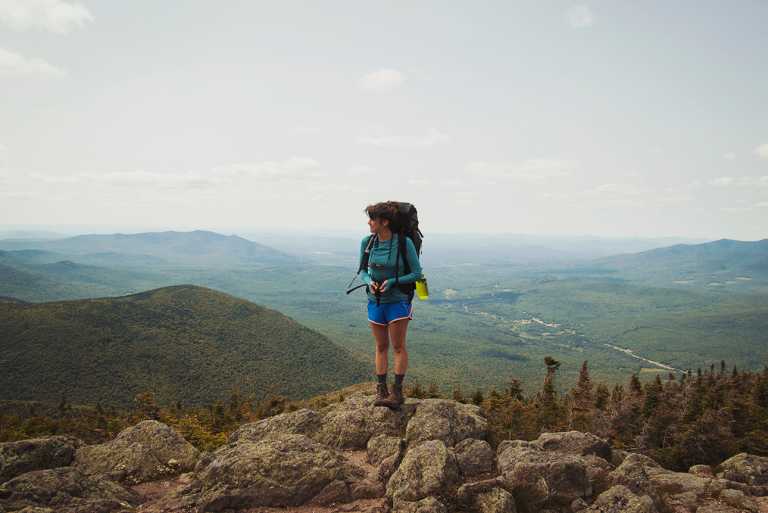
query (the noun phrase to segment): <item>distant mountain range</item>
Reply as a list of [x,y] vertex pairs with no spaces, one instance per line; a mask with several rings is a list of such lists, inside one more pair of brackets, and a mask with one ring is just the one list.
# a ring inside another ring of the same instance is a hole
[[0,299],[0,325],[4,334],[0,339],[0,399],[57,400],[63,395],[73,402],[128,404],[138,392],[151,391],[163,402],[180,401],[186,404],[204,404],[227,397],[233,387],[239,387],[242,393],[260,396],[270,392],[294,398],[306,397],[365,380],[369,377],[368,367],[325,337],[278,312],[232,296],[202,287],[184,285],[157,289],[124,297],[52,302],[33,304]]
[[700,244],[679,244],[633,254],[617,255],[592,261],[597,267],[618,272],[623,277],[646,280],[653,284],[701,285],[711,287],[742,284],[743,285],[768,284],[768,239],[756,241],[739,241],[726,239]]
[[[547,265],[578,261],[584,261],[616,254],[634,252],[681,243],[701,243],[703,239],[665,238],[630,238],[583,236],[544,236],[521,234],[506,234],[458,233],[454,234],[434,233],[426,231],[422,255],[424,264],[431,267],[461,265],[467,263],[501,265]],[[360,241],[368,232],[362,229],[358,234],[335,234],[288,232],[258,232],[246,234],[248,238],[292,254],[301,256],[315,263],[345,265],[357,258]]]
[[40,250],[28,250],[8,251],[0,250],[0,295],[13,297],[27,301],[46,301],[56,299],[78,299],[92,297],[118,295],[180,282],[168,277],[160,276],[149,267],[143,268],[136,266],[116,266],[104,267],[77,263],[67,259],[67,255]]
[[233,235],[228,236],[208,231],[197,230],[190,232],[178,232],[174,231],[131,234],[112,234],[106,235],[94,234],[51,240],[22,240],[18,239],[0,240],[0,249],[9,250],[41,250],[62,254],[78,262],[106,266],[179,265],[208,266],[225,265],[229,266],[290,263],[296,261],[296,257],[261,244]]

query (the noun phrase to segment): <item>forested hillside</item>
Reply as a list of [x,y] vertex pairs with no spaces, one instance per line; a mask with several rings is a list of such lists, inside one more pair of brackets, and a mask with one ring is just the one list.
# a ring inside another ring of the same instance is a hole
[[202,404],[224,396],[237,386],[245,393],[265,394],[271,392],[293,398],[305,397],[359,381],[368,374],[368,368],[325,337],[278,312],[210,289],[186,285],[163,288],[123,297],[54,302],[35,304],[7,301],[0,302],[0,325],[4,328],[0,341],[0,399],[35,400],[57,400],[62,397],[74,402],[116,404],[129,404],[140,391],[152,391],[160,401]]

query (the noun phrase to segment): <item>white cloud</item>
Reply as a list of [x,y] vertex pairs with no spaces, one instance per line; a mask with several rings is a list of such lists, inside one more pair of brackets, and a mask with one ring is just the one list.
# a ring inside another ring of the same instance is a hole
[[752,176],[730,177],[731,176],[720,177],[709,181],[708,184],[716,187],[728,187],[732,186],[741,187],[768,187],[768,175],[758,177]]
[[594,16],[590,8],[585,5],[574,5],[567,10],[566,16],[569,24],[572,28],[579,29],[591,27],[594,23]]
[[431,129],[426,135],[372,135],[359,136],[356,140],[358,144],[374,146],[383,148],[406,149],[425,148],[448,142],[450,137],[435,129]]
[[720,177],[709,181],[709,184],[715,186],[720,187],[724,187],[729,186],[734,183],[734,178],[732,177]]
[[722,207],[718,210],[729,213],[739,213],[748,212],[754,209],[753,208],[752,206],[746,206],[744,207]]
[[467,184],[462,180],[458,178],[454,177],[452,178],[441,179],[437,184],[449,188],[465,188]]
[[415,186],[424,185],[428,185],[432,183],[429,179],[419,178],[412,178],[407,180],[408,185],[417,185]]
[[119,187],[153,187],[177,189],[204,189],[221,183],[221,180],[214,177],[196,173],[171,173],[149,172],[140,170],[131,172],[112,172],[99,175],[90,175],[91,180]]
[[621,183],[605,183],[577,194],[583,198],[592,201],[597,200],[602,204],[609,204],[621,206],[639,206],[647,203],[651,197],[648,190],[643,189],[633,184]]
[[27,176],[32,180],[40,184],[55,186],[75,185],[79,186],[86,185],[90,186],[97,185],[119,187],[149,187],[182,189],[203,188],[215,185],[223,182],[223,180],[214,176],[197,173],[175,173],[153,172],[141,170],[121,171],[101,173],[79,173],[67,175],[53,175],[38,173],[31,173]]
[[88,22],[92,22],[94,18],[90,11],[80,3],[61,0],[0,0],[0,23],[14,30],[23,31],[32,29],[48,31],[64,35],[74,29],[81,28]]
[[32,58],[27,58],[19,54],[0,48],[0,76],[14,76],[37,75],[51,77],[61,77],[67,75],[64,70],[50,64],[44,60]]
[[735,160],[736,156],[736,154],[732,152],[728,152],[723,155],[723,157],[724,159],[729,160]]
[[404,74],[397,70],[393,69],[385,68],[367,74],[359,80],[359,86],[366,90],[380,93],[392,91],[402,86],[406,79]]
[[763,159],[768,159],[768,143],[760,145],[756,147],[754,151],[757,156]]
[[353,177],[357,177],[370,176],[375,174],[376,170],[371,167],[363,165],[354,166],[350,167],[347,171],[347,175]]
[[467,166],[467,171],[472,174],[488,178],[509,179],[532,183],[538,183],[571,175],[577,164],[569,161],[556,159],[531,159],[516,163],[506,162],[488,162],[482,161],[470,162]]
[[[753,211],[757,209],[768,209],[768,201],[761,201],[748,206],[725,207],[721,207],[720,210],[731,213],[737,213],[748,212]],[[743,202],[744,200],[739,201]]]
[[248,163],[237,163],[214,168],[214,172],[219,178],[236,177],[250,177],[265,180],[275,180],[321,178],[328,175],[320,169],[320,164],[314,159],[303,157],[292,157],[282,161],[268,161]]
[[668,187],[660,191],[630,183],[604,183],[585,190],[565,192],[561,191],[557,192],[548,191],[540,195],[541,199],[565,203],[592,206],[598,205],[605,206],[632,207],[655,205],[679,205],[680,203],[693,201],[695,197],[684,192]]
[[631,184],[627,184],[605,183],[607,184],[602,184],[585,192],[588,194],[599,195],[608,195],[615,196],[619,195],[626,196],[637,196],[642,194],[642,190],[636,186]]
[[308,183],[315,187],[320,181],[312,179],[326,179],[328,174],[319,169],[319,163],[313,159],[300,157],[292,157],[282,161],[269,161],[250,163],[239,163],[216,167],[206,172],[165,172],[140,170],[128,171],[116,171],[100,173],[78,173],[66,175],[53,175],[37,173],[29,173],[24,176],[38,184],[53,185],[92,185],[96,184],[109,187],[126,188],[133,187],[175,189],[207,189],[223,185],[247,183],[248,179],[260,182],[271,182],[290,181],[294,183]]

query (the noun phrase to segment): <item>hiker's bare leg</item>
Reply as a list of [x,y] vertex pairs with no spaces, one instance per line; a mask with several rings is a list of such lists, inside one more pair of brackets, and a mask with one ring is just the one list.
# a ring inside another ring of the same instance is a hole
[[408,355],[406,347],[406,338],[408,325],[410,319],[406,318],[389,323],[388,327],[389,331],[389,339],[392,343],[394,356],[394,374],[406,374],[408,363]]
[[369,322],[375,340],[376,346],[375,363],[376,373],[377,375],[386,374],[388,369],[388,355],[389,343],[388,326],[380,325]]

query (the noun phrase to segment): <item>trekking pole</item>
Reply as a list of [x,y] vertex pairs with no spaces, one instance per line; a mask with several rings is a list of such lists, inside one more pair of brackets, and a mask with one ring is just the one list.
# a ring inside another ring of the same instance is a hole
[[[355,290],[356,290],[367,285],[364,283],[362,284],[346,290],[346,294],[348,294]],[[354,279],[353,280],[354,282]]]

